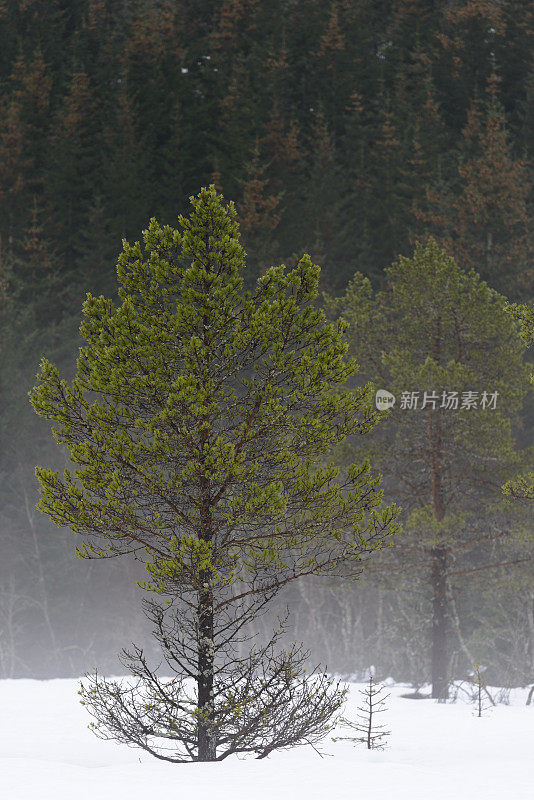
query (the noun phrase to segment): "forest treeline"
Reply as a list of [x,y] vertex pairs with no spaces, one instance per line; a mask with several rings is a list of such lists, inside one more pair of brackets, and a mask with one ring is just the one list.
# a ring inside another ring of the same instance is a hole
[[[531,240],[534,69],[532,65],[534,12],[528,0],[469,0],[465,2],[410,0],[107,0],[1,0],[0,5],[0,495],[0,672],[3,676],[76,674],[94,663],[112,667],[117,645],[135,638],[142,623],[130,575],[137,565],[78,563],[69,532],[57,533],[36,510],[35,464],[53,458],[63,467],[43,424],[33,418],[26,397],[44,351],[69,372],[77,353],[81,301],[87,291],[114,293],[116,259],[123,237],[136,240],[151,216],[172,225],[202,185],[213,184],[236,202],[251,281],[273,262],[295,263],[304,251],[322,266],[322,288],[340,296],[357,270],[368,276],[377,289],[384,285],[384,271],[400,254],[410,255],[416,241],[432,235],[466,270],[474,268],[491,286],[515,301],[530,301],[533,289]],[[319,643],[331,669],[363,669],[363,650],[399,678],[423,675],[428,596],[418,587],[401,602],[389,577],[385,584],[368,582],[356,601],[352,590],[302,588],[293,598],[298,626]],[[501,681],[518,680],[534,666],[534,593],[518,595],[506,584],[501,605],[489,625],[492,590],[476,576],[464,603],[475,642],[483,640],[483,658],[492,657]],[[502,654],[511,647],[503,632],[511,629],[524,666],[515,669]]]
[[251,265],[258,271],[270,261],[290,260],[305,249],[325,267],[325,281],[341,290],[356,269],[375,276],[428,231],[446,243],[465,268],[473,267],[493,286],[519,299],[532,292],[532,268],[528,266],[529,181],[527,164],[533,148],[532,6],[527,0],[451,2],[352,0],[274,0],[265,4],[256,0],[76,0],[4,0],[0,5],[0,230],[3,260],[13,259],[33,291],[54,276],[63,281],[66,304],[72,280],[97,286],[113,280],[113,263],[123,236],[135,237],[151,216],[171,224],[201,186],[213,182],[237,203]]

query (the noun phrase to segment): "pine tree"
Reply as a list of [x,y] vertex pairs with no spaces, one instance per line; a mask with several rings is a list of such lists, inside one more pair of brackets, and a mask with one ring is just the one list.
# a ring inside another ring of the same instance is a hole
[[[320,269],[305,256],[293,270],[272,266],[258,282],[254,293],[242,292],[244,261],[232,204],[224,205],[212,186],[192,199],[193,211],[188,219],[181,218],[182,233],[152,220],[141,245],[125,243],[118,265],[120,306],[103,297],[87,296],[81,332],[85,340],[72,384],[60,379],[57,368],[43,358],[38,385],[30,395],[34,411],[55,423],[55,438],[66,445],[76,470],[60,473],[38,466],[41,495],[39,507],[56,525],[65,525],[84,537],[81,556],[100,557],[134,553],[147,564],[150,590],[167,594],[180,608],[173,627],[187,661],[177,662],[181,677],[194,679],[195,742],[191,742],[191,718],[186,715],[180,760],[215,760],[218,746],[217,721],[227,700],[218,690],[217,659],[234,646],[237,620],[256,614],[258,598],[268,598],[297,577],[358,572],[360,561],[385,544],[394,527],[395,508],[380,510],[381,494],[368,462],[349,465],[343,473],[327,456],[347,435],[370,430],[378,418],[366,390],[346,391],[341,386],[357,367],[345,361],[344,322],[329,323],[315,304]],[[270,682],[258,684],[268,693]]]
[[43,192],[45,152],[47,141],[51,80],[39,48],[29,63],[21,56],[15,61],[9,81],[10,87],[9,99],[5,99],[0,126],[0,222],[0,234],[3,238],[5,251],[14,256],[32,221],[32,210],[36,197],[41,198]]
[[366,108],[364,96],[358,91],[353,91],[350,96],[346,111],[345,133],[340,145],[340,179],[343,189],[339,215],[339,251],[337,260],[340,265],[340,271],[345,281],[358,268],[366,274],[371,274],[377,267],[371,233],[373,226],[371,222],[372,212],[373,180],[368,167],[372,145],[369,141],[373,134],[370,130],[370,110]]
[[291,110],[285,117],[275,100],[269,112],[259,143],[261,158],[264,168],[264,177],[268,182],[269,194],[279,198],[277,209],[280,219],[277,228],[276,236],[278,249],[277,256],[286,258],[289,264],[296,263],[295,251],[299,251],[313,237],[313,232],[306,223],[306,205],[305,188],[307,183],[306,166],[306,155],[299,126]]
[[[514,319],[518,320],[521,326],[521,336],[526,346],[529,347],[534,343],[534,306],[515,304],[511,304],[508,309]],[[517,499],[534,500],[534,472],[531,471],[525,474],[520,475],[507,481],[503,488],[504,494]],[[530,381],[534,386],[534,374],[530,374]]]
[[[267,245],[256,263],[269,264],[274,258],[292,266],[306,247],[325,257],[322,280],[338,292],[357,268],[382,287],[385,266],[398,252],[409,255],[415,241],[432,234],[456,256],[485,275],[497,288],[521,301],[530,299],[531,253],[523,235],[531,222],[531,177],[527,167],[534,151],[532,40],[533,23],[530,0],[443,0],[430,4],[420,0],[399,0],[395,3],[301,0],[196,0],[131,0],[113,3],[108,0],[2,0],[0,8],[0,249],[15,276],[28,275],[27,297],[38,291],[39,256],[64,281],[59,305],[44,292],[36,319],[61,316],[70,302],[76,306],[81,289],[107,293],[120,235],[134,236],[151,214],[170,224],[201,184],[215,181],[240,203],[257,139],[260,147],[260,181],[266,180],[263,201],[281,198],[272,216],[280,219],[273,233],[257,232]],[[320,108],[331,147],[319,176],[315,135]],[[73,125],[76,96],[72,75],[84,75],[90,91],[87,105],[78,90],[79,125]],[[35,663],[30,636],[15,663]],[[499,75],[495,111],[491,111],[490,82],[492,73]],[[321,198],[325,190],[324,217],[308,214]],[[28,380],[31,358],[20,365]],[[523,425],[528,438],[531,421],[527,415]],[[10,473],[1,456],[0,469]]]
[[[432,607],[432,672],[433,698],[447,698],[450,659],[448,598],[454,576],[493,568],[504,562],[514,562],[504,532],[520,531],[520,519],[499,503],[498,487],[516,471],[515,464],[528,459],[529,453],[516,450],[511,426],[528,389],[528,370],[522,359],[524,347],[504,297],[488,287],[475,272],[462,270],[434,240],[417,246],[412,260],[404,257],[387,270],[388,288],[374,297],[370,282],[359,274],[351,281],[345,297],[331,304],[350,322],[351,347],[365,375],[393,393],[397,399],[388,422],[378,430],[373,449],[387,479],[388,492],[403,505],[405,524],[394,566],[395,570],[421,570],[429,584]],[[477,553],[476,565],[467,560],[470,552]]]
[[255,105],[251,101],[252,90],[250,84],[251,77],[244,58],[238,55],[232,61],[231,72],[226,91],[220,102],[220,134],[214,156],[227,191],[235,192],[238,197],[242,191],[242,181],[247,179],[251,161],[245,161],[244,154],[253,152],[258,139],[254,134],[250,122],[256,115]]

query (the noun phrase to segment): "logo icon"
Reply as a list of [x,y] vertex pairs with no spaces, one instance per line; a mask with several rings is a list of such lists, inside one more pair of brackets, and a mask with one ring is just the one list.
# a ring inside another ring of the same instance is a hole
[[378,410],[383,411],[393,408],[396,399],[394,395],[386,390],[381,389],[376,392],[375,400],[375,404]]

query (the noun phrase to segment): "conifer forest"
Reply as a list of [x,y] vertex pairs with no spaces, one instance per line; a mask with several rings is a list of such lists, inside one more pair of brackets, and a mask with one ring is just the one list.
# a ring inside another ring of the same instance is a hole
[[[345,699],[338,676],[367,683],[369,705],[386,678],[450,703],[461,686],[474,685],[478,717],[496,685],[506,692],[534,684],[534,271],[532,234],[534,129],[534,6],[522,0],[0,0],[0,679],[86,678],[80,691],[97,733],[170,761],[210,761],[244,753],[263,759],[278,749],[324,740]],[[381,742],[369,719],[346,722],[355,742]],[[102,676],[135,675],[134,688]]]

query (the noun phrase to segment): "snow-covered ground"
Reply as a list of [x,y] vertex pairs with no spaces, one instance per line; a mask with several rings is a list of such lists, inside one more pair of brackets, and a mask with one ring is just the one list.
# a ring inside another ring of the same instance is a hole
[[[381,715],[392,731],[389,747],[383,751],[371,751],[347,742],[324,742],[325,755],[322,759],[310,748],[298,748],[261,761],[229,759],[221,763],[176,765],[160,762],[142,752],[110,742],[99,741],[87,728],[88,714],[78,703],[78,682],[73,680],[0,680],[0,797],[4,800],[150,800],[167,797],[173,800],[300,800],[509,800],[534,800],[534,706],[525,707],[526,690],[513,690],[509,706],[498,705],[479,720],[466,703],[439,704],[429,699],[416,701],[400,697],[409,690],[404,686],[390,687],[389,712]],[[346,715],[354,711],[358,697],[357,686],[353,685]]]

